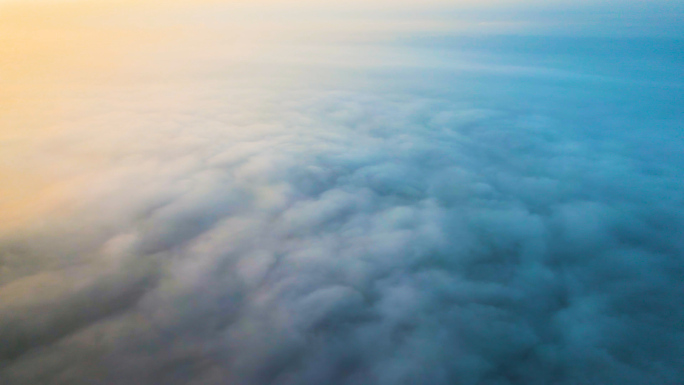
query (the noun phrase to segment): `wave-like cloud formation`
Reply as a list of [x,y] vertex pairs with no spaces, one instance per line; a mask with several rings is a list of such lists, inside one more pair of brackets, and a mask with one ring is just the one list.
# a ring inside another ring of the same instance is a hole
[[127,149],[106,167],[79,179],[81,207],[64,220],[3,236],[0,299],[0,374],[3,384],[574,384],[677,384],[684,376],[682,232],[681,170],[650,152],[646,156],[633,147],[644,132],[625,129],[601,135],[566,125],[553,116],[506,108],[483,108],[439,98],[351,92],[294,92],[273,97],[256,109],[245,94],[224,97],[220,102],[202,99],[202,115],[195,114],[196,105],[188,105],[163,118],[151,110],[146,118],[106,114],[89,118],[87,127],[122,124],[105,139],[82,139],[87,130],[61,140],[74,153],[81,147]]

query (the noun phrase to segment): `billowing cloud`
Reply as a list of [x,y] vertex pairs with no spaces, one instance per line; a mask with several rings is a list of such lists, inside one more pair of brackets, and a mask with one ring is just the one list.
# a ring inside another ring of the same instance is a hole
[[[89,180],[95,191],[84,190],[85,210],[58,226],[4,239],[3,264],[9,278],[1,290],[3,377],[10,383],[241,383],[248,384],[381,383],[610,383],[675,383],[681,376],[681,257],[681,200],[671,193],[681,187],[674,170],[646,170],[658,166],[617,151],[600,150],[609,143],[566,133],[553,118],[455,105],[444,100],[389,98],[350,93],[297,95],[272,110],[272,118],[215,124],[213,115],[199,117],[192,126],[160,130],[166,146],[160,148],[154,138]],[[148,140],[138,131],[125,140]]]
[[[309,54],[298,65],[286,60],[249,72],[254,78],[236,80],[211,73],[226,62],[199,63],[176,78],[99,86],[88,98],[71,100],[71,109],[60,114],[59,128],[20,143],[23,153],[7,156],[50,171],[60,182],[48,210],[0,232],[0,381],[4,384],[281,384],[462,384],[466,385],[577,384],[678,384],[684,379],[683,279],[684,231],[681,108],[670,96],[681,95],[681,85],[665,82],[672,58],[660,58],[648,74],[634,72],[635,58],[617,50],[625,62],[604,72],[611,53],[579,66],[603,40],[555,39],[569,48],[557,54],[533,47],[540,39],[484,39],[478,49],[467,48],[472,41],[422,38],[379,53],[362,68],[349,61],[331,65],[336,56],[307,61],[331,50],[313,45],[291,46],[291,52]],[[288,84],[276,70],[297,67],[304,80]],[[375,46],[339,46],[360,58]],[[410,64],[402,59],[421,53],[427,55]]]

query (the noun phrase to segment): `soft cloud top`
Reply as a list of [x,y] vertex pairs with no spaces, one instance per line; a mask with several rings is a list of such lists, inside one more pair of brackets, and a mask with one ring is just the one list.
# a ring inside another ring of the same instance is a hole
[[[669,39],[419,36],[410,39],[373,41],[313,39],[258,47],[242,39],[236,54],[219,49],[234,46],[222,37],[200,46],[190,37],[180,46],[158,50],[151,62],[134,61],[138,73],[125,66],[116,81],[59,88],[60,111],[46,111],[32,136],[5,136],[14,149],[2,157],[22,186],[34,186],[21,177],[22,166],[48,179],[22,208],[33,213],[0,229],[0,377],[2,384],[379,384],[531,385],[536,384],[680,384],[684,379],[684,262],[683,165],[681,58],[658,51],[643,59],[648,46],[674,51],[682,43]],[[7,111],[0,118],[6,132],[29,120]]]

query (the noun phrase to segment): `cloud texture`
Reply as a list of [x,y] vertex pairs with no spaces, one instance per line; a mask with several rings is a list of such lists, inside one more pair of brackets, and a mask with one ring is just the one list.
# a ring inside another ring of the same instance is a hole
[[[363,81],[334,88],[238,86],[204,78],[193,85],[163,82],[113,88],[63,122],[69,129],[33,141],[24,159],[37,167],[50,167],[63,182],[60,193],[69,204],[63,210],[0,233],[0,383],[10,385],[37,384],[349,385],[442,384],[476,385],[679,384],[684,380],[684,236],[681,109],[669,96],[681,94],[680,85],[663,85],[661,76],[639,78],[625,66],[619,74],[577,73],[567,55],[561,65],[545,71],[518,63],[502,65],[497,56],[475,65],[445,68],[445,63],[398,69],[380,64],[366,71],[381,84],[359,86]],[[399,74],[389,87],[381,79]]]
[[196,117],[180,112],[155,132],[117,135],[118,139],[137,141],[103,173],[87,178],[91,189],[81,192],[86,210],[48,228],[4,237],[3,243],[3,282],[0,305],[1,373],[5,383],[327,384],[413,384],[677,383],[682,377],[682,241],[681,186],[679,170],[638,159],[625,149],[627,143],[571,136],[554,118],[513,111],[481,109],[437,99],[345,93],[299,93],[286,100],[276,100],[258,122],[238,107],[204,105],[204,116]]

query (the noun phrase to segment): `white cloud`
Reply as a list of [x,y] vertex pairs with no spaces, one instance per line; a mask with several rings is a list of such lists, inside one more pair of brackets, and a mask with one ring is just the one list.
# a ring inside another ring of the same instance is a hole
[[[181,129],[156,126],[161,142],[140,142],[140,130],[119,130],[118,141],[138,140],[131,153],[98,170],[91,182],[98,188],[82,189],[82,210],[64,223],[54,238],[33,234],[4,240],[5,249],[28,260],[36,253],[71,253],[69,264],[44,272],[37,258],[33,273],[15,277],[0,289],[12,301],[3,301],[3,376],[9,383],[79,381],[95,378],[111,383],[131,381],[177,383],[351,383],[362,381],[383,384],[422,381],[433,383],[577,383],[593,378],[639,384],[654,380],[666,383],[681,375],[677,296],[683,290],[676,271],[682,246],[678,233],[684,219],[671,204],[651,202],[671,177],[643,174],[635,158],[626,163],[616,153],[596,153],[603,143],[577,137],[570,139],[549,119],[520,112],[474,109],[446,100],[316,92],[293,99],[283,95],[260,120],[235,118],[224,111],[221,124],[213,124],[222,109],[206,110]],[[639,193],[624,194],[624,177],[644,185]],[[88,146],[88,138],[71,146]],[[188,104],[187,111],[206,107]],[[95,227],[86,233],[80,223]]]

